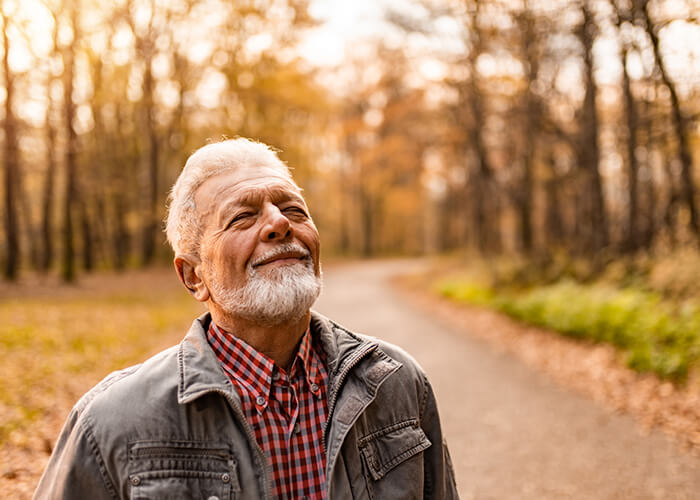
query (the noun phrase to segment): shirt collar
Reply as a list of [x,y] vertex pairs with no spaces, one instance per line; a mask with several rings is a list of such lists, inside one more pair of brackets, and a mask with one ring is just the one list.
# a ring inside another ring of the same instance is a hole
[[[228,377],[244,386],[256,398],[261,395],[267,402],[273,381],[273,375],[275,371],[283,373],[282,369],[270,358],[242,340],[220,328],[212,320],[207,331],[207,339]],[[301,340],[288,377],[292,378],[302,369],[309,390],[317,397],[321,397],[321,385],[325,369],[323,362],[312,342],[313,337],[308,327]]]

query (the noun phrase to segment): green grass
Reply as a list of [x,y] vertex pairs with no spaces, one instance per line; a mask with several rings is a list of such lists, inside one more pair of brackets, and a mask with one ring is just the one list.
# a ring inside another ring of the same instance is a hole
[[40,297],[0,302],[0,444],[9,438],[13,431],[21,431],[49,412],[59,398],[68,398],[71,405],[80,394],[113,370],[140,362],[159,349],[178,342],[195,316],[201,313],[201,307],[178,288],[136,290],[128,294],[103,291],[87,296],[71,297],[70,293],[55,297]]
[[521,290],[497,290],[463,278],[441,281],[436,287],[439,293],[458,302],[493,308],[523,322],[551,329],[571,337],[613,344],[625,353],[628,366],[640,372],[652,372],[664,378],[682,383],[700,358],[700,307],[689,302],[682,308],[663,300],[658,294],[630,288],[620,289],[600,284],[580,284],[568,281]]

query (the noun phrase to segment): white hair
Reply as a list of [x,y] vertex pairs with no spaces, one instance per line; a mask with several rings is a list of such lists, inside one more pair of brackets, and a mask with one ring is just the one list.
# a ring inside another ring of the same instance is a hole
[[199,255],[199,241],[201,237],[201,229],[197,215],[194,198],[196,190],[209,178],[226,171],[241,168],[267,166],[278,167],[292,180],[288,167],[278,157],[276,152],[263,143],[244,138],[235,138],[205,145],[193,153],[188,159],[182,171],[170,192],[166,228],[167,238],[175,254],[188,254]]

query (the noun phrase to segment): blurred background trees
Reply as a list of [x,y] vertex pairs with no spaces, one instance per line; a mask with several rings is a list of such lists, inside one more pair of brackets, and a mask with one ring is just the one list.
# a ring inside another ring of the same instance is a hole
[[700,233],[695,166],[699,155],[700,71],[700,7],[695,0],[431,0],[385,3],[371,28],[347,44],[342,58],[316,65],[314,57],[334,35],[314,36],[330,14],[323,3],[303,0],[110,0],[26,0],[2,2],[2,232],[0,256],[4,278],[15,279],[21,270],[59,273],[66,281],[93,269],[148,265],[171,259],[161,231],[167,194],[189,153],[209,140],[241,135],[258,139],[279,149],[305,191],[329,254],[355,255],[414,254],[469,248],[487,255],[516,252],[544,262],[556,253],[598,259],[698,244]]

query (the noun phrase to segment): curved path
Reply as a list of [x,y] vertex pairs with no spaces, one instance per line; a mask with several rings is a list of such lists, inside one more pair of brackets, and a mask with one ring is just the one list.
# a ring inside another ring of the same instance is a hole
[[324,273],[324,292],[314,308],[351,329],[379,337],[402,346],[422,364],[434,385],[462,499],[700,499],[700,459],[682,451],[667,437],[656,432],[644,436],[634,419],[598,408],[592,401],[563,389],[504,354],[496,353],[485,344],[448,325],[434,320],[428,312],[417,310],[401,300],[388,283],[390,275],[419,268],[421,262],[392,260],[363,262],[330,266]]

